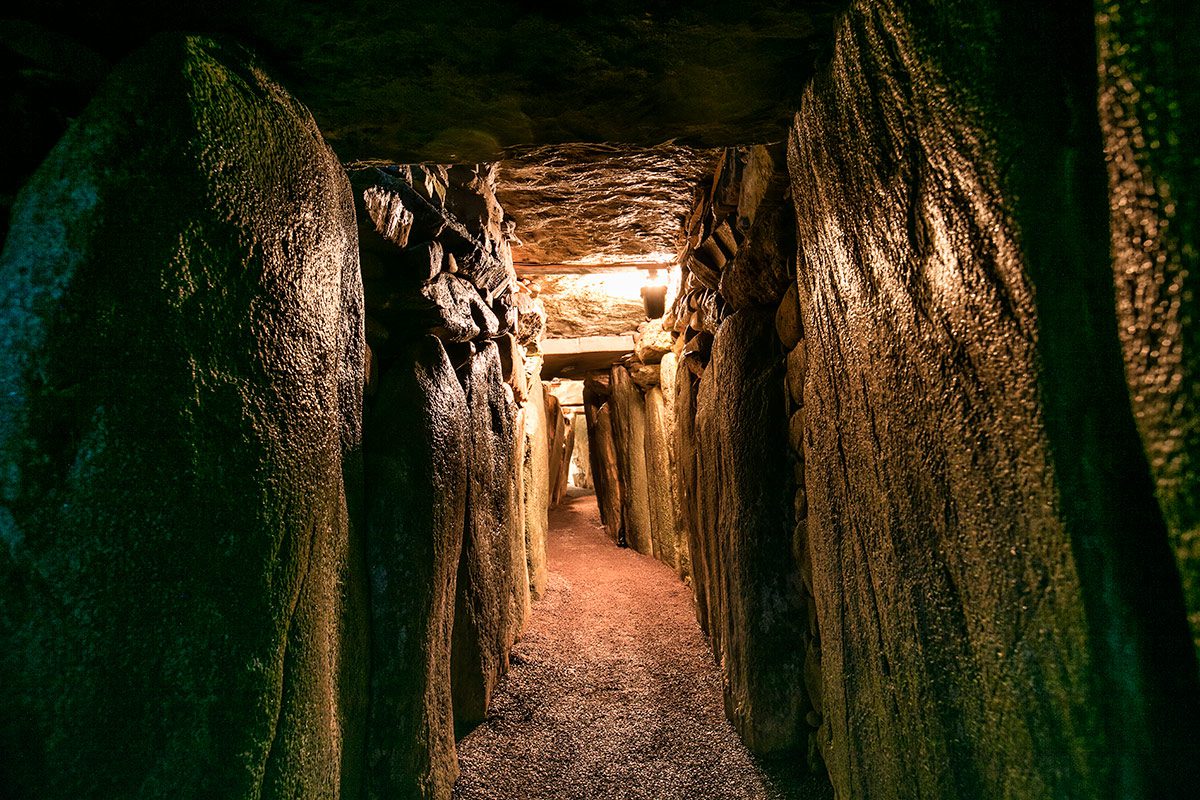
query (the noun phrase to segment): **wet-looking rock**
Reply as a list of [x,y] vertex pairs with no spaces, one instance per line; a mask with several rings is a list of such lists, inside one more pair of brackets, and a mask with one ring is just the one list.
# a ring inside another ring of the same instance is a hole
[[161,37],[117,69],[21,193],[0,271],[0,693],[0,785],[17,796],[47,798],[179,796],[326,797],[354,793],[357,753],[342,748],[364,692],[361,657],[343,652],[349,536],[342,453],[358,449],[363,368],[361,289],[350,184],[306,111],[235,49],[204,38]]
[[471,357],[463,373],[469,416],[467,507],[464,544],[459,568],[452,654],[454,717],[460,731],[483,721],[493,687],[507,668],[508,652],[524,624],[530,601],[524,530],[519,518],[515,455],[517,410],[509,387],[504,383],[496,344],[487,342]]
[[396,364],[384,375],[365,429],[368,542],[371,594],[371,680],[368,752],[370,797],[448,798],[458,772],[451,707],[450,658],[455,602],[455,581],[461,553],[465,521],[468,416],[465,394],[439,340],[431,336],[414,344],[407,359]]

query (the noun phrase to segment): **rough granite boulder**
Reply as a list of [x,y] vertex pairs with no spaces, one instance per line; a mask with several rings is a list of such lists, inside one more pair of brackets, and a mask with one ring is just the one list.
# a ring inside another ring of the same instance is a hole
[[789,160],[803,263],[800,280],[809,373],[805,383],[808,531],[820,633],[827,765],[840,797],[1193,797],[1200,780],[1197,671],[1173,559],[1130,408],[1111,279],[1110,220],[1096,94],[1095,7],[972,2],[941,7],[888,0],[858,1],[839,25],[831,66],[811,85],[794,125]]
[[362,300],[352,196],[347,178],[306,110],[260,71],[240,49],[198,37],[159,36],[115,71],[18,197],[7,247],[0,259],[0,702],[0,793],[10,798],[177,797],[179,793],[236,798],[357,795],[366,673],[361,608],[354,608],[350,533],[343,476],[344,454],[359,451],[363,375]]
[[368,557],[371,592],[371,684],[367,747],[370,798],[415,797],[442,800],[449,797],[458,772],[451,705],[450,652],[455,603],[455,581],[462,549],[466,499],[467,438],[470,425],[464,392],[438,338],[428,337],[414,344],[407,361],[397,363],[384,375],[365,428]]
[[467,506],[464,542],[457,580],[457,595],[452,650],[452,682],[455,725],[460,732],[483,721],[495,682],[507,670],[509,650],[524,624],[530,603],[524,532],[519,523],[515,459],[517,410],[510,388],[504,383],[496,344],[487,341],[470,359],[462,375],[469,413]]

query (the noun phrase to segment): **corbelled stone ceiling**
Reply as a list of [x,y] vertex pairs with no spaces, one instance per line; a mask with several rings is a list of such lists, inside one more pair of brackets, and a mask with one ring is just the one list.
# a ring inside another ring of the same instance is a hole
[[519,268],[526,264],[592,263],[620,261],[670,261],[680,247],[681,220],[691,208],[693,188],[707,175],[711,175],[719,151],[668,145],[650,148],[596,144],[580,144],[514,149],[502,160],[498,174],[497,194],[508,218],[514,220],[520,245],[514,243],[513,254]]

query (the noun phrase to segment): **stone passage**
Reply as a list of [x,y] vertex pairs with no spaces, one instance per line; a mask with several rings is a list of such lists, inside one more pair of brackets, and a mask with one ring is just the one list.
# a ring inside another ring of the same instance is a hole
[[628,549],[614,547],[602,529],[594,495],[573,493],[551,512],[547,555],[549,571],[546,595],[534,607],[528,629],[511,653],[511,669],[496,687],[487,720],[459,743],[460,776],[453,795],[461,800],[511,798],[814,798],[829,796],[775,775],[755,762],[724,716],[720,674],[694,618],[690,591],[669,566]]

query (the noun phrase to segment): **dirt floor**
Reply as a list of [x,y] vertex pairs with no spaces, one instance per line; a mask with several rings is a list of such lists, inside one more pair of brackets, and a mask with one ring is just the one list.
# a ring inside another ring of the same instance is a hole
[[496,690],[487,721],[459,742],[461,776],[454,791],[458,800],[493,799],[548,800],[562,798],[824,798],[829,791],[805,790],[806,781],[755,762],[724,717],[720,675],[693,614],[690,591],[667,565],[615,545],[601,529],[594,495],[573,493],[551,512],[548,557],[550,574],[546,596],[535,603],[528,628],[513,650],[511,668]]

